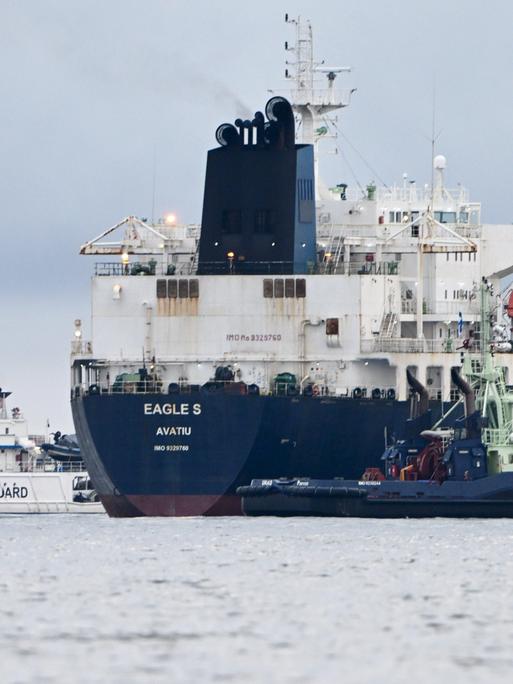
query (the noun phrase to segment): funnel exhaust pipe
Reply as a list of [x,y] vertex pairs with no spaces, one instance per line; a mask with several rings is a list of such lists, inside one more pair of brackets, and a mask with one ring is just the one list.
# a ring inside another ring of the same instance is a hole
[[474,392],[468,382],[461,377],[458,367],[451,367],[451,377],[452,381],[458,388],[465,398],[465,409],[466,417],[472,416],[476,409]]
[[407,379],[409,385],[412,390],[419,395],[418,410],[417,408],[416,415],[418,416],[422,415],[428,411],[429,407],[429,395],[427,390],[413,374],[407,369],[406,371]]

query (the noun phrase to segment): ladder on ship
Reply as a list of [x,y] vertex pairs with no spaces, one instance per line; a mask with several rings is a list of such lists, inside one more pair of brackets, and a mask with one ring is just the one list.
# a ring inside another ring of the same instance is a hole
[[335,233],[335,225],[331,223],[330,233],[328,246],[326,252],[330,256],[325,259],[324,268],[324,272],[331,273],[338,273],[339,272],[343,248],[343,237],[341,232]]
[[397,328],[398,318],[397,313],[384,313],[381,323],[380,328],[380,334],[379,332],[381,338],[392,338]]

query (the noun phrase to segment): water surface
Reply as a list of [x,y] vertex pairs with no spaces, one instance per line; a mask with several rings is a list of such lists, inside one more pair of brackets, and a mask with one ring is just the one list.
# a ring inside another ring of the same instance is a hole
[[270,682],[289,683],[326,682],[460,683],[513,681],[513,520],[420,520],[383,521],[348,519],[202,518],[113,520],[101,515],[0,516],[0,659],[3,683],[85,682]]

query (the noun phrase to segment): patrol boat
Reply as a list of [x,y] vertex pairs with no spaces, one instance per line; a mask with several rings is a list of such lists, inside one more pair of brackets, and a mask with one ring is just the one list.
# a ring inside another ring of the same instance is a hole
[[46,455],[45,451],[39,448],[29,436],[27,422],[20,408],[15,407],[8,411],[7,400],[11,393],[0,388],[0,514],[11,513],[103,513],[104,509],[93,487],[81,459],[77,459],[75,453],[72,459],[57,460]]
[[418,398],[415,408],[418,415],[412,416],[406,427],[409,437],[387,448],[382,457],[384,471],[375,467],[368,468],[359,480],[347,481],[339,479],[323,480],[304,478],[293,480],[254,480],[250,486],[239,487],[237,491],[242,497],[243,512],[247,515],[374,517],[385,518],[416,517],[513,517],[513,388],[505,385],[503,369],[495,365],[487,332],[490,318],[489,295],[491,287],[486,282],[482,288],[483,322],[480,341],[481,355],[467,354],[463,364],[464,379],[457,368],[452,369],[453,381],[465,398],[465,417],[451,428],[425,429],[430,419],[427,390],[408,372],[408,380]]
[[[483,274],[498,287],[501,278],[513,269],[512,227],[481,224],[481,208],[461,185],[453,191],[445,183],[446,159],[435,154],[432,184],[419,186],[407,177],[398,185],[378,188],[372,179],[354,190],[342,181],[323,185],[317,172],[321,153],[337,132],[336,112],[350,105],[352,89],[337,89],[348,68],[321,65],[314,61],[311,25],[291,19],[296,33],[295,45],[287,45],[287,56],[296,55],[286,74],[292,87],[288,97],[275,96],[252,118],[222,124],[216,131],[217,146],[208,155],[201,225],[179,225],[172,214],[156,222],[130,215],[82,246],[81,254],[97,256],[92,285],[91,337],[86,339],[81,320],[76,321],[72,345],[71,404],[81,451],[96,489],[110,516],[241,514],[236,488],[256,478],[293,477],[305,472],[316,478],[358,478],[379,454],[385,441],[400,433],[408,415],[407,367],[427,389],[434,419],[458,399],[458,390],[449,376],[463,345],[472,346],[479,320],[478,285]],[[508,318],[494,334],[506,374],[512,371]],[[295,140],[298,118],[302,139]]]

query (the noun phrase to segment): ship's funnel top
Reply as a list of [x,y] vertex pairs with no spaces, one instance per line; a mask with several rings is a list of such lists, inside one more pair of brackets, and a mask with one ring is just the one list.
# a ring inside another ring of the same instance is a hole
[[224,123],[217,128],[215,136],[218,143],[224,147],[236,147],[245,146],[254,147],[293,148],[295,144],[295,122],[291,105],[285,98],[277,96],[270,99],[265,106],[265,111],[268,121],[266,122],[263,114],[259,111],[255,113],[253,120],[243,120],[239,118],[235,120],[234,124]]
[[237,119],[233,123],[223,123],[217,128],[216,139],[220,146],[208,152],[198,269],[199,275],[230,274],[307,274],[316,260],[315,198],[314,157],[312,145],[295,145],[295,122],[292,108],[287,99],[276,96],[265,104],[264,113],[257,111],[252,120]]

